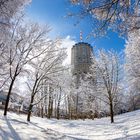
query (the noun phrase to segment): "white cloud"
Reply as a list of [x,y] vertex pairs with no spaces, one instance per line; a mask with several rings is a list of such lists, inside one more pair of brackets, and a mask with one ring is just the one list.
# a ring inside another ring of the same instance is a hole
[[73,39],[72,40],[70,36],[68,36],[62,40],[62,45],[61,46],[67,49],[67,57],[64,61],[63,63],[64,65],[68,65],[71,64],[71,50],[72,46],[76,43]]

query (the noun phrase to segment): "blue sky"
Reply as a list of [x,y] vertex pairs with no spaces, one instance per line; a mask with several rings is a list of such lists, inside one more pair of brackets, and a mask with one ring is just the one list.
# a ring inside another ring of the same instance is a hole
[[64,16],[68,15],[66,14],[74,10],[75,12],[76,8],[69,3],[68,0],[32,0],[32,3],[27,7],[26,11],[28,16],[34,21],[47,24],[51,26],[52,30],[50,35],[53,37],[55,37],[60,36],[65,38],[65,37],[69,36],[77,42],[78,42],[81,40],[79,39],[80,29],[83,33],[83,41],[86,42],[90,43],[92,46],[96,46],[96,48],[113,49],[119,52],[120,51],[124,49],[124,47],[125,41],[121,38],[118,37],[117,33],[114,33],[110,31],[107,35],[103,37],[97,38],[96,39],[92,37],[91,38],[87,40],[85,39],[88,34],[90,33],[91,29],[91,21],[88,17],[83,20],[81,20],[79,24],[75,26],[75,23],[77,23],[77,18],[67,18]]

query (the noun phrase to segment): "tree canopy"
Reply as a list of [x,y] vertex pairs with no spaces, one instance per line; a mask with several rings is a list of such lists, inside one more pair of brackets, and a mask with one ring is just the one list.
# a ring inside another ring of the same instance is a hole
[[96,32],[94,31],[98,31],[98,33],[102,33],[108,30],[108,29],[112,29],[119,32],[121,34],[126,34],[131,31],[136,30],[140,28],[139,20],[140,18],[139,7],[140,5],[139,0],[98,0],[71,0],[71,3],[78,7],[80,7],[78,13],[75,14],[78,14],[80,18],[84,18],[86,16],[91,16],[92,20],[91,22],[94,24],[93,29],[91,35],[92,35]]

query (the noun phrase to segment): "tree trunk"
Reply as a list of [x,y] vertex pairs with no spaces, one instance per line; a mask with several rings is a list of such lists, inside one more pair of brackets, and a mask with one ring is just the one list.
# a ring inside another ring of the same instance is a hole
[[45,96],[45,102],[44,111],[46,117],[47,114],[47,96]]
[[4,116],[8,115],[7,114],[8,107],[11,93],[15,79],[16,78],[12,79],[9,89],[6,100],[4,112]]
[[33,106],[30,104],[27,117],[27,121],[31,122],[30,121],[31,114],[32,108]]
[[76,99],[76,109],[75,116],[76,114],[75,119],[78,119],[79,115],[79,99],[78,94],[77,92]]
[[114,123],[114,114],[112,101],[110,101],[110,111],[111,123]]
[[42,105],[41,110],[41,118],[45,117],[44,116],[44,109]]
[[52,117],[53,113],[53,99],[52,97],[51,104],[51,108],[50,117]]
[[60,119],[60,107],[61,95],[62,90],[60,86],[60,93],[57,106],[57,119]]
[[71,119],[71,106],[70,101],[70,97],[68,97],[67,101],[68,99],[68,109],[69,119]]
[[51,108],[52,104],[51,106],[52,102],[52,99],[50,94],[49,93],[49,98],[48,111],[48,118],[51,118],[52,112]]
[[60,102],[58,100],[57,111],[57,119],[60,119]]
[[27,122],[28,120],[30,123],[30,119],[33,106],[34,96],[33,94],[31,97],[31,101],[29,107],[27,118]]

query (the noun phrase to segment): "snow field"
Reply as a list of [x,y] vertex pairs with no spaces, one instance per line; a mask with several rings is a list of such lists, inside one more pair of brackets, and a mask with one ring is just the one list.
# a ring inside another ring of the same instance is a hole
[[116,116],[115,119],[115,123],[113,124],[110,123],[110,119],[109,117],[100,119],[90,120],[62,120],[50,119],[35,117],[31,117],[31,121],[29,124],[26,120],[26,115],[20,115],[13,113],[9,112],[6,118],[3,115],[3,111],[0,111],[0,140],[140,140],[140,110],[139,110],[137,111],[136,111]]

